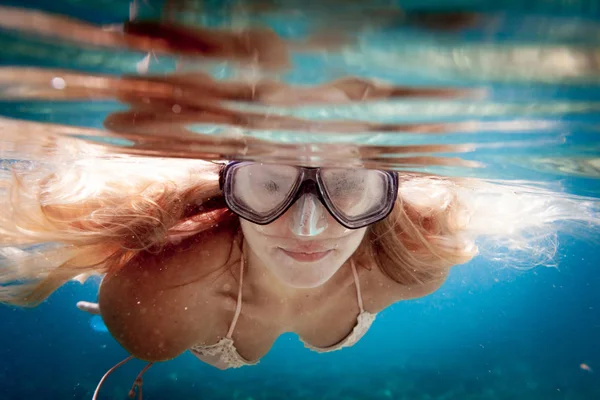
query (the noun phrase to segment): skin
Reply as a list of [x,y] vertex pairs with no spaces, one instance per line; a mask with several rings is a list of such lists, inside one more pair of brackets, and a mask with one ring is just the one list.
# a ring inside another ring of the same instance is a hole
[[[107,275],[101,284],[99,298],[101,314],[108,328],[117,341],[135,357],[149,361],[163,361],[176,357],[194,345],[211,345],[226,335],[236,308],[241,255],[239,241],[242,236],[247,260],[244,272],[242,309],[233,335],[239,355],[249,360],[257,360],[268,352],[276,339],[285,332],[295,332],[307,343],[317,346],[330,346],[340,341],[353,329],[359,312],[352,270],[346,258],[356,250],[367,229],[348,230],[331,219],[323,232],[307,241],[305,237],[298,236],[289,228],[296,204],[279,219],[264,227],[245,221],[241,223],[243,234],[237,237],[231,226],[221,225],[212,231],[189,238],[157,255],[146,254],[129,263],[116,273]],[[421,285],[407,286],[396,283],[384,275],[372,260],[362,261],[357,267],[365,309],[370,312],[379,312],[395,302],[424,296],[438,289],[445,279]],[[332,247],[334,251],[321,261],[300,263],[278,251],[280,247],[293,249],[303,245]]]

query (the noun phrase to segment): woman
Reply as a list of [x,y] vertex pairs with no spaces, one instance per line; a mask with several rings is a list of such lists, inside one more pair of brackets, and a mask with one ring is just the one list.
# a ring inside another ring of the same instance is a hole
[[[544,261],[551,260],[556,221],[598,222],[598,205],[539,189],[493,185],[477,181],[450,179],[360,168],[323,167],[242,162],[220,165],[201,161],[169,159],[157,149],[148,134],[185,133],[184,126],[193,123],[221,124],[240,128],[359,132],[444,132],[451,130],[444,124],[405,125],[365,123],[361,121],[328,121],[317,123],[297,118],[227,109],[225,101],[255,101],[267,105],[294,106],[319,101],[340,103],[397,97],[453,97],[469,93],[461,90],[413,90],[355,78],[345,78],[313,88],[299,88],[272,82],[254,84],[217,82],[201,74],[181,74],[173,78],[99,78],[88,88],[72,73],[38,76],[53,87],[43,93],[65,99],[117,97],[132,106],[130,110],[112,115],[104,124],[113,132],[151,142],[152,158],[109,155],[72,149],[75,158],[66,160],[63,153],[35,163],[18,163],[0,171],[0,302],[22,306],[38,304],[71,279],[82,280],[93,273],[103,275],[98,304],[79,303],[80,308],[100,314],[114,338],[135,357],[152,362],[169,360],[189,350],[203,361],[222,369],[256,364],[282,332],[296,332],[311,350],[326,352],[354,345],[366,332],[379,312],[395,302],[427,295],[441,286],[452,266],[467,262],[477,254],[476,238],[489,237],[512,250],[530,250]],[[120,32],[46,14],[1,7],[0,26],[10,29],[49,34],[88,45],[139,50],[161,54],[257,64],[265,69],[282,70],[289,66],[290,51],[332,47],[319,36],[300,43],[283,40],[268,29],[251,29],[238,32],[192,29],[166,22],[127,22]],[[13,133],[23,138],[26,123],[19,122]],[[24,71],[2,71],[9,82]],[[528,237],[550,239],[550,246],[543,246]],[[141,374],[135,382],[141,396]],[[428,19],[434,27],[444,22]]]
[[[552,259],[557,222],[599,223],[598,204],[532,187],[513,187],[479,182],[356,168],[308,168],[300,166],[237,162],[226,165],[201,161],[135,157],[88,157],[54,166],[52,170],[15,165],[12,174],[3,176],[3,206],[0,211],[2,254],[0,301],[11,304],[31,306],[42,301],[66,281],[103,273],[98,305],[81,303],[80,308],[100,312],[113,337],[135,357],[152,362],[169,360],[189,350],[203,361],[222,369],[256,364],[283,332],[296,332],[311,350],[326,352],[353,345],[366,333],[377,313],[395,302],[427,295],[440,287],[452,266],[465,263],[477,254],[476,237],[489,237],[512,251],[525,250],[542,257],[531,263],[547,262]],[[141,373],[135,384],[141,390]]]

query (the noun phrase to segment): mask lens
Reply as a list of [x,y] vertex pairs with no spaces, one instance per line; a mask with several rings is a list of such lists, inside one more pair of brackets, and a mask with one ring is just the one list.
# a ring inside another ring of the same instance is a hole
[[384,212],[389,208],[389,202],[387,198],[390,182],[386,174],[381,171],[364,169],[338,169],[329,168],[321,170],[321,178],[325,193],[329,201],[337,213],[341,214],[346,219],[352,221],[357,221]]
[[268,164],[251,163],[249,164],[243,164],[233,170],[233,181],[232,190],[233,198],[236,204],[243,209],[250,210],[253,214],[265,216],[276,210],[284,204],[289,198],[291,192],[294,188],[300,174],[299,170],[292,166]]

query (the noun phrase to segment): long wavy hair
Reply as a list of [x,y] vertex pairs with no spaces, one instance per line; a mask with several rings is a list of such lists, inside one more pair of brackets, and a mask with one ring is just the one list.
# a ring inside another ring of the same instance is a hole
[[[115,272],[141,253],[158,253],[166,246],[175,246],[183,239],[224,224],[235,230],[239,229],[239,219],[227,209],[218,185],[218,176],[221,164],[198,160],[99,154],[83,149],[80,145],[68,161],[6,162],[0,173],[0,302],[22,306],[36,306],[69,280],[83,281],[91,275]],[[559,230],[591,229],[600,226],[600,208],[596,200],[578,197],[540,187],[406,173],[401,175],[398,196],[394,210],[385,220],[370,226],[355,256],[369,258],[393,280],[406,285],[423,283],[436,278],[449,267],[467,262],[477,255],[484,244],[487,256],[497,258],[500,253],[507,260],[529,266],[553,263]]]

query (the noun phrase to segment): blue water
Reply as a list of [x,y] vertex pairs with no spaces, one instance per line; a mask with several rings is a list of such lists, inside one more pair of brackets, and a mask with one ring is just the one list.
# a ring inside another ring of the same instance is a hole
[[97,315],[91,317],[89,323],[92,329],[97,332],[103,333],[107,333],[109,331],[108,330],[102,319],[102,317]]
[[[597,268],[597,251],[593,247],[565,239],[559,268],[539,268],[525,272],[504,269],[480,259],[452,270],[448,282],[437,292],[425,298],[396,304],[380,313],[368,334],[354,347],[328,354],[318,354],[307,351],[292,333],[280,337],[258,366],[220,372],[187,353],[172,361],[153,366],[145,376],[144,393],[148,399],[238,399],[387,399],[596,399],[600,392],[598,373],[580,369],[581,362],[593,367],[600,365],[600,300],[597,290],[600,280]],[[70,283],[38,308],[29,310],[0,308],[3,323],[0,374],[3,399],[89,399],[97,382],[107,369],[128,355],[109,335],[97,332],[89,325],[90,317],[74,307],[78,300],[94,300],[98,282],[92,280],[83,285]],[[124,399],[134,378],[143,366],[143,362],[132,362],[110,378],[100,398]]]
[[[523,272],[479,257],[466,265],[454,268],[443,288],[425,298],[398,303],[381,312],[368,334],[356,346],[328,354],[316,354],[305,349],[294,334],[282,335],[257,366],[223,372],[203,364],[187,352],[171,362],[155,364],[144,376],[144,399],[301,400],[316,399],[489,400],[600,400],[600,281],[597,248],[592,241],[561,235],[557,268],[539,267]],[[95,301],[100,279],[94,277],[83,284],[70,282],[36,309],[1,308],[0,400],[35,399],[91,399],[95,386],[106,370],[128,355],[106,331],[102,321],[75,308],[77,300]],[[450,82],[468,86],[481,85],[494,88],[492,100],[518,107],[496,118],[523,118],[531,116],[564,124],[547,133],[550,138],[569,130],[565,144],[542,148],[544,155],[597,158],[600,154],[597,136],[600,93],[597,75],[584,82],[544,82],[495,79],[491,76],[434,75],[431,71],[404,75],[397,71],[397,80]],[[491,42],[519,42],[541,29],[546,18],[560,16],[587,23],[600,19],[599,1],[558,1],[502,2],[466,0],[452,4],[466,8],[504,14],[514,22],[486,37]],[[0,56],[0,65],[34,66],[72,68],[85,72],[132,73],[141,55],[79,49],[63,44],[49,44],[49,53],[22,52],[14,46]],[[23,101],[3,103],[0,114],[7,117],[99,128],[106,114],[121,109],[121,104],[100,101],[75,110],[69,105]],[[571,193],[600,196],[600,182],[594,173],[574,174],[531,169],[529,164],[510,163],[502,157],[487,176],[558,181]],[[80,2],[1,1],[3,5],[29,6],[51,12],[64,13],[98,23],[117,23],[127,18],[127,2],[86,1]],[[143,363],[134,360],[109,378],[99,399],[124,399]],[[548,104],[561,101],[571,106],[577,101],[588,106],[584,111],[530,112],[525,106],[544,101]],[[472,156],[493,163],[494,157],[512,156],[514,160],[541,149],[506,148],[482,151]],[[599,47],[600,37],[583,32],[546,38],[553,43],[581,44]],[[332,65],[311,65],[309,59],[298,59],[307,66],[288,79],[292,81],[310,81],[313,73],[326,71]],[[7,44],[14,39],[25,45],[38,46],[37,40],[0,31],[0,42]],[[405,7],[452,8],[448,2],[438,1],[402,2]],[[281,25],[280,31],[291,36],[302,34],[303,20]],[[215,11],[209,22],[217,26],[229,2],[212,2]],[[141,12],[154,17],[162,5],[152,1],[153,8],[143,8]],[[481,37],[468,32],[460,40],[464,43]],[[373,74],[383,77],[391,73],[381,65]],[[361,72],[361,67],[349,65],[345,72]],[[62,57],[45,57],[58,48]],[[493,136],[478,137],[478,141],[493,141]],[[480,119],[494,119],[493,115],[477,114]],[[154,68],[172,68],[168,61]],[[394,32],[378,32],[392,38]],[[523,27],[518,33],[509,27]],[[385,137],[388,145],[396,139]]]

